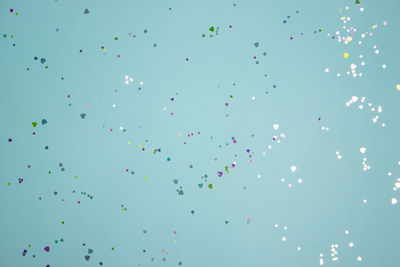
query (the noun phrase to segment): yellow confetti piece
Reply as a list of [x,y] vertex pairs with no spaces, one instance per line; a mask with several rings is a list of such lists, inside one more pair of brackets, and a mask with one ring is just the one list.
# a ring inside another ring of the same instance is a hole
[[396,89],[400,91],[400,84],[397,84],[396,87]]
[[143,146],[141,145],[137,146],[140,148]]
[[163,110],[166,111],[168,109],[165,107],[163,107]]
[[349,54],[348,53],[344,53],[344,57],[345,59],[349,57]]
[[128,145],[132,144],[130,143],[132,142],[128,141]]
[[148,177],[145,177],[145,180],[148,180]]
[[178,137],[182,136],[180,135],[182,134],[178,133]]

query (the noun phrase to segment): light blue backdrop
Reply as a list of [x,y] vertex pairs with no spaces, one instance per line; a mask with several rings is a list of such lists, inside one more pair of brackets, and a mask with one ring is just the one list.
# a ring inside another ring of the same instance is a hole
[[[86,1],[17,1],[3,0],[0,4],[0,258],[0,267],[57,266],[170,266],[209,267],[320,266],[320,253],[326,266],[400,266],[399,204],[391,204],[392,199],[400,196],[393,188],[400,171],[399,137],[400,92],[395,88],[400,82],[399,40],[400,18],[398,14],[400,2],[362,0],[360,6],[349,0],[265,1]],[[346,37],[342,16],[352,18],[345,24],[358,30],[349,45],[331,38],[339,30]],[[356,64],[361,77],[346,75],[351,63]],[[359,101],[348,107],[344,104],[356,95]],[[338,244],[337,255],[331,256],[331,244]],[[360,34],[373,31],[373,36],[362,39]],[[363,157],[371,169],[363,172]],[[366,97],[363,110],[358,109],[362,97]],[[125,84],[125,75],[134,78],[133,82]],[[375,115],[380,115],[377,123],[371,122]],[[365,154],[360,153],[360,147],[367,147]],[[274,131],[273,124],[279,124],[279,129]],[[230,166],[229,174],[225,172],[225,166]],[[382,105],[383,113],[375,112]],[[298,166],[293,173],[290,166]]]

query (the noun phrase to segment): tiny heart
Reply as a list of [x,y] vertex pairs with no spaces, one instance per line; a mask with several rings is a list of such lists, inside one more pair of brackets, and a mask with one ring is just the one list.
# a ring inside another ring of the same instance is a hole
[[32,122],[32,126],[35,128],[37,126],[37,122]]
[[51,251],[50,250],[50,247],[48,246],[47,246],[43,249],[47,252]]
[[42,119],[42,122],[41,120],[42,125],[43,125],[47,124],[47,120],[46,119]]
[[366,148],[365,147],[361,147],[363,148],[360,148],[360,151],[363,155],[366,151]]
[[348,53],[344,53],[344,57],[345,59],[349,57],[349,54]]
[[41,64],[43,64],[47,61],[46,60],[45,58],[41,58],[40,60]]
[[87,255],[83,257],[85,258],[84,259],[87,261],[89,261],[90,257],[91,256]]
[[85,113],[81,113],[80,116],[82,119],[85,119],[86,115]]
[[194,214],[196,212],[193,210],[191,210],[191,214]]
[[89,14],[89,11],[86,7],[84,10],[84,14]]
[[223,172],[218,171],[220,172],[217,173],[218,177],[222,177],[223,173]]
[[213,26],[209,28],[209,31],[214,32],[215,28]]
[[279,124],[273,124],[273,126],[274,130],[278,130],[279,126]]
[[296,166],[291,166],[290,168],[292,172],[295,172],[297,168]]
[[259,46],[259,42],[255,42],[254,45],[257,49]]
[[176,180],[175,178],[173,181],[174,184],[177,184],[178,182],[177,178]]
[[145,35],[148,31],[149,30],[144,30]]
[[201,188],[203,187],[203,184],[198,184],[198,187]]
[[88,250],[88,254],[92,254],[93,252],[93,250],[89,248]]

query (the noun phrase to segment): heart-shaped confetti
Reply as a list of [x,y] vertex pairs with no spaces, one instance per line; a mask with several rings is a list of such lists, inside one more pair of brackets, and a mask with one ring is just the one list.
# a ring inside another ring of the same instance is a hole
[[35,128],[37,126],[37,122],[32,122],[32,126]]
[[42,119],[42,122],[41,120],[42,125],[43,125],[47,124],[47,120],[46,119]]
[[290,168],[292,172],[295,172],[297,168],[296,166],[291,166]]
[[85,258],[84,259],[87,261],[89,261],[90,257],[91,256],[87,255],[83,257]]
[[84,14],[89,14],[89,11],[86,7],[84,10]]
[[44,251],[49,252],[50,251],[50,247],[49,246],[45,246],[47,247],[44,247]]
[[255,42],[254,45],[257,49],[259,46],[259,42]]
[[81,113],[80,116],[82,119],[85,119],[86,115],[85,113]]

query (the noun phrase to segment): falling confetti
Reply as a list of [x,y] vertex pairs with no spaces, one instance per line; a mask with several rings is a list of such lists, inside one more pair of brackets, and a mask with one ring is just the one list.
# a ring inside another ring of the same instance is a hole
[[0,160],[2,212],[1,266],[65,266],[65,259],[71,259],[71,266],[205,266],[209,267],[276,266],[397,266],[398,233],[400,186],[400,144],[396,139],[400,130],[399,112],[398,39],[400,1],[362,1],[358,0],[314,1],[276,1],[188,2],[184,4],[173,1],[164,5],[153,5],[138,1],[117,1],[75,6],[59,0],[33,5],[26,0],[3,6],[1,42],[2,56],[0,102],[3,143]]

